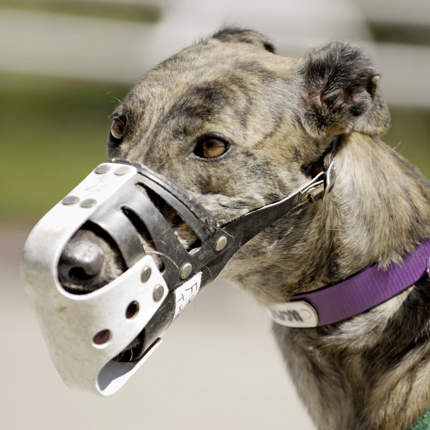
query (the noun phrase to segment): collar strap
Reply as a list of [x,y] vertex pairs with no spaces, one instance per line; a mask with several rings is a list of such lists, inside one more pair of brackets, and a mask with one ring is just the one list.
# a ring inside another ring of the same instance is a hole
[[323,326],[341,321],[363,312],[389,299],[408,288],[425,275],[430,259],[430,240],[427,240],[417,247],[415,251],[405,256],[402,263],[398,265],[392,265],[386,270],[379,269],[378,265],[374,265],[363,271],[337,284],[312,292],[293,296],[288,303],[274,304],[269,307],[269,311],[273,320],[279,324],[289,327],[297,327],[301,328]]

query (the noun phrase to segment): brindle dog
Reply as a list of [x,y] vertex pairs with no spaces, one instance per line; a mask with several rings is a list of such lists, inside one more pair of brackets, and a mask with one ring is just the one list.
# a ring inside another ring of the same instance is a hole
[[[330,43],[308,51],[299,60],[278,56],[269,40],[254,31],[227,28],[166,60],[146,75],[115,110],[108,146],[108,155],[142,163],[161,173],[188,191],[204,205],[222,225],[252,210],[282,199],[308,182],[318,171],[336,136],[342,136],[334,158],[337,174],[335,187],[325,200],[312,204],[305,201],[253,239],[234,256],[220,276],[242,286],[265,305],[285,302],[294,294],[315,290],[340,281],[374,264],[384,268],[401,261],[404,255],[430,236],[430,184],[415,167],[378,139],[389,128],[389,112],[378,87],[378,74],[368,57],[359,47],[345,43]],[[344,321],[319,328],[293,329],[274,324],[273,330],[300,395],[318,428],[322,430],[369,429],[404,430],[430,406],[430,323],[430,290],[427,276],[404,292],[371,310]],[[106,284],[125,269],[113,245],[100,237],[97,231],[83,230],[77,234],[64,252],[60,265],[62,282],[67,288],[91,290]],[[176,231],[185,244],[193,241],[184,225],[173,219]],[[143,245],[151,253],[151,246],[143,237]]]

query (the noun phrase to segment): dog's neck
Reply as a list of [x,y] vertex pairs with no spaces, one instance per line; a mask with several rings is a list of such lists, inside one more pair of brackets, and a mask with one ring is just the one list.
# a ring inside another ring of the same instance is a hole
[[338,247],[337,269],[340,276],[344,278],[375,263],[385,268],[392,263],[399,262],[404,254],[413,250],[421,242],[430,236],[430,184],[417,169],[378,139],[353,133],[338,152],[336,163],[338,182],[330,200],[322,210],[330,222],[337,225],[338,230],[330,235]]
[[240,250],[224,273],[224,277],[240,284],[255,295],[264,304],[276,302],[281,303],[287,301],[292,295],[315,290],[340,281],[361,271],[376,263],[384,268],[401,261],[403,255],[414,250],[419,243],[430,237],[430,184],[417,169],[378,139],[353,132],[341,141],[334,157],[337,176],[335,187],[325,200],[313,204],[306,202],[298,206],[276,223],[269,227]]
[[[418,170],[379,140],[355,132],[342,141],[335,158],[337,178],[334,190],[323,202],[301,205],[249,243],[246,249],[239,253],[235,262],[236,274],[232,279],[254,293],[262,303],[287,301],[291,295],[314,290],[342,280],[374,264],[384,267],[400,261],[404,254],[411,251],[423,240],[430,237],[430,185]],[[351,429],[372,428],[406,429],[430,404],[430,398],[414,398],[410,386],[402,385],[393,373],[393,366],[401,367],[403,375],[408,374],[416,363],[383,357],[387,342],[394,342],[393,349],[402,356],[410,349],[417,335],[402,319],[402,306],[415,301],[420,307],[420,331],[427,332],[430,310],[421,306],[420,297],[426,289],[422,286],[411,293],[410,289],[370,311],[340,323],[314,329],[289,329],[275,324],[274,330],[300,394],[321,429]],[[410,405],[407,411],[393,413],[406,403]],[[253,251],[254,247],[264,247],[265,255]],[[376,405],[374,412],[363,414],[363,409],[371,409]],[[360,414],[374,421],[361,422]],[[387,326],[389,323],[396,326],[397,333]],[[392,337],[402,339],[397,343]]]

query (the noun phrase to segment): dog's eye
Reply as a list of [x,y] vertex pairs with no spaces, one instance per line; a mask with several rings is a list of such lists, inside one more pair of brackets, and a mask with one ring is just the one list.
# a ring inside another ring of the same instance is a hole
[[202,139],[196,146],[193,151],[196,156],[203,158],[214,158],[219,157],[225,153],[226,153],[229,148],[229,144],[221,139],[214,137],[207,137],[209,138]]
[[114,119],[111,128],[110,132],[112,140],[116,143],[120,143],[122,140],[124,136],[126,131],[126,127],[125,122],[118,118]]

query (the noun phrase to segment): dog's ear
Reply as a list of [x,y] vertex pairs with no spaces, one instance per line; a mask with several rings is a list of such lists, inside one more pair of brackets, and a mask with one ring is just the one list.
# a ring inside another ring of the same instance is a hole
[[276,53],[276,49],[272,42],[265,36],[257,31],[232,27],[226,27],[217,32],[210,38],[205,43],[216,43],[220,42],[229,43],[244,43],[251,44],[257,47],[265,50],[272,53]]
[[361,48],[347,43],[333,42],[308,51],[299,61],[296,67],[297,77],[299,81],[299,106],[301,120],[307,132],[312,136],[319,139],[331,138],[338,134],[354,131],[373,136],[381,135],[389,129],[390,115],[384,99],[378,87],[379,74],[373,66],[371,59],[363,52]]

